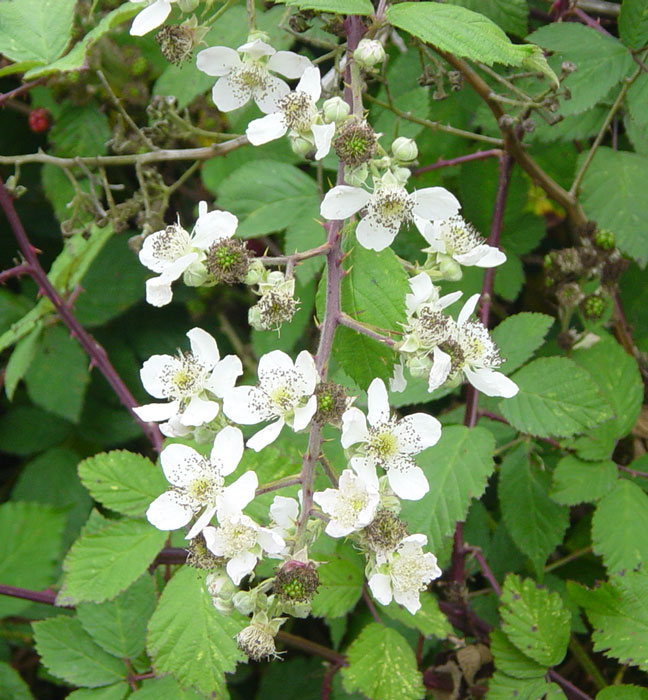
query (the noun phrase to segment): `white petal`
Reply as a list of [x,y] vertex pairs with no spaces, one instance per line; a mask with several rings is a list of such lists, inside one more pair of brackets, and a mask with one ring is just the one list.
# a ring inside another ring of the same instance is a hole
[[273,521],[283,528],[288,528],[293,526],[297,518],[299,511],[299,505],[296,499],[276,495],[270,507],[270,514]]
[[133,411],[142,421],[149,422],[166,421],[176,414],[179,408],[179,402],[175,401],[176,402],[164,403],[153,403],[144,405],[137,407],[133,407]]
[[259,39],[256,39],[250,42],[247,42],[237,48],[238,52],[247,53],[249,57],[256,60],[265,56],[271,56],[275,54],[275,49],[267,43]]
[[258,432],[246,442],[247,446],[257,452],[273,442],[277,439],[285,423],[284,418],[279,418],[278,420],[272,423]]
[[462,296],[463,292],[457,291],[449,294],[445,295],[438,300],[437,305],[440,309],[444,309],[456,301]]
[[481,295],[479,293],[471,296],[465,303],[463,307],[458,316],[457,323],[459,326],[463,325],[474,312]]
[[178,501],[178,494],[174,491],[167,491],[153,501],[147,510],[146,517],[153,526],[160,530],[175,530],[181,528],[190,521],[193,514],[192,509]]
[[475,266],[483,268],[488,268],[497,266],[504,263],[507,259],[505,254],[496,247],[483,244],[476,247],[468,253],[462,254],[456,254],[452,257],[463,266]]
[[319,69],[315,66],[309,66],[304,72],[296,88],[296,91],[305,92],[315,103],[320,98],[321,92],[321,78]]
[[258,486],[258,477],[256,473],[252,471],[248,471],[227,487],[223,491],[217,498],[218,514],[219,522],[227,519],[239,513],[254,499],[256,490]]
[[179,415],[171,416],[170,421],[160,424],[160,430],[163,435],[167,437],[185,437],[193,432],[190,427],[184,426],[180,423]]
[[510,398],[518,394],[519,388],[517,384],[500,372],[485,368],[481,368],[474,370],[466,366],[464,372],[469,382],[477,389],[486,395],[499,397]]
[[393,375],[390,379],[389,387],[391,392],[395,393],[399,393],[405,390],[407,386],[407,381],[404,375],[404,366],[401,364],[396,364],[394,367]]
[[294,411],[293,428],[295,432],[305,429],[309,424],[317,409],[317,399],[315,396],[311,396],[306,405],[302,407],[298,407]]
[[[164,242],[167,237],[166,228],[148,235],[143,243],[138,256],[141,263],[149,269],[155,272],[162,273],[174,262],[165,257],[160,255],[158,248],[161,242]],[[186,241],[190,240],[188,234],[183,230],[183,236],[186,236]]]
[[289,86],[282,80],[272,75],[267,74],[263,88],[253,89],[252,94],[255,101],[260,110],[266,114],[277,112],[279,108],[279,103],[282,98],[290,92]]
[[356,229],[356,237],[359,243],[365,248],[379,252],[390,246],[394,240],[400,228],[400,220],[392,221],[387,225],[377,219],[370,216],[365,216],[359,223]]
[[232,473],[238,465],[242,457],[244,449],[244,444],[242,432],[237,428],[233,426],[227,426],[220,431],[216,436],[213,447],[210,454],[210,462],[220,465],[220,472],[222,476],[226,476]]
[[415,533],[404,538],[401,542],[401,544],[413,544],[418,546],[422,548],[427,544],[428,539],[426,535],[419,533]]
[[410,278],[409,282],[412,293],[406,295],[406,311],[411,315],[417,310],[418,306],[428,300],[432,294],[434,287],[430,278],[424,271],[415,276]]
[[370,577],[368,584],[374,598],[380,603],[387,606],[392,600],[392,590],[390,577],[386,574],[376,573]]
[[328,514],[332,514],[337,504],[340,493],[338,489],[328,488],[323,491],[313,493],[313,501],[322,508],[323,511]]
[[351,407],[342,415],[342,431],[341,444],[345,449],[359,442],[366,442],[368,438],[368,432],[365,417],[361,410],[355,407]]
[[305,395],[309,395],[313,393],[316,387],[319,377],[313,356],[307,351],[301,351],[295,361],[295,368],[301,376],[298,385],[297,390]]
[[203,399],[198,396],[193,396],[180,416],[180,423],[185,426],[196,427],[210,423],[218,415],[220,408],[218,402]]
[[192,539],[204,530],[209,524],[216,511],[216,506],[212,505],[204,510],[204,511],[196,521],[187,534],[185,539]]
[[265,354],[260,358],[258,366],[258,374],[260,383],[263,387],[267,381],[271,381],[275,377],[277,372],[282,373],[289,373],[293,371],[295,366],[293,361],[288,354],[280,350],[275,350]]
[[296,79],[301,77],[306,69],[312,65],[311,61],[305,57],[290,51],[277,51],[269,60],[267,64],[267,68],[272,71],[276,72],[290,79]]
[[388,479],[390,486],[394,492],[399,498],[407,500],[419,500],[425,496],[429,490],[429,484],[422,469],[416,466],[406,470],[393,468],[388,471]]
[[446,247],[445,242],[442,236],[440,227],[443,222],[434,222],[426,221],[423,225],[419,227],[419,231],[428,243],[430,248],[435,252],[446,253]]
[[375,489],[378,489],[379,483],[375,465],[367,458],[361,457],[353,457],[350,461],[350,465],[359,477],[366,485]]
[[388,422],[390,414],[388,395],[383,379],[377,378],[370,383],[367,393],[368,397],[368,412],[367,417],[370,425],[375,426],[381,423]]
[[167,397],[165,390],[166,385],[163,381],[163,377],[174,370],[174,368],[177,364],[177,359],[169,355],[154,355],[144,362],[140,372],[140,379],[145,390],[153,397],[160,399]]
[[282,112],[275,112],[262,118],[251,121],[246,130],[246,134],[251,144],[256,146],[264,144],[276,139],[280,138],[286,134],[287,130],[287,126]]
[[209,378],[205,383],[205,388],[220,398],[224,397],[225,393],[230,391],[234,388],[237,378],[243,374],[243,369],[241,361],[236,355],[228,355],[218,362]]
[[163,471],[168,481],[175,486],[180,487],[185,487],[197,478],[201,476],[206,465],[204,458],[194,449],[186,445],[178,443],[174,443],[164,448],[160,454],[160,460]]
[[161,277],[152,278],[146,281],[146,302],[158,308],[166,305],[170,303],[172,299],[172,294],[171,283],[166,277],[160,276]]
[[424,413],[415,413],[405,417],[398,422],[394,431],[399,441],[399,449],[406,454],[415,454],[437,443],[441,435],[441,423],[434,417]]
[[219,360],[220,356],[216,341],[209,333],[197,327],[195,327],[185,334],[190,339],[191,351],[195,358],[203,365],[209,369],[213,368]]
[[253,571],[257,561],[257,557],[250,552],[243,552],[230,560],[226,566],[226,570],[234,584],[238,585],[242,579]]
[[413,213],[425,219],[447,219],[457,214],[461,206],[455,196],[443,187],[430,187],[415,191],[411,196],[414,202]]
[[356,529],[352,526],[345,526],[341,525],[339,521],[331,519],[328,523],[325,529],[325,533],[331,537],[335,538],[339,538],[344,537],[348,535]]
[[428,379],[428,391],[432,392],[444,384],[448,377],[451,369],[452,359],[448,354],[435,347],[433,353],[434,361]]
[[286,543],[283,538],[271,529],[260,527],[258,533],[258,541],[263,550],[270,554],[278,554],[286,547]]
[[330,150],[332,139],[335,133],[335,123],[329,123],[331,124],[319,125],[315,124],[310,127],[313,134],[316,148],[315,160],[320,160],[328,154]]
[[394,591],[394,598],[396,602],[403,606],[413,615],[421,608],[420,598],[418,590],[409,590],[405,591]]
[[343,185],[339,185],[328,191],[322,202],[320,209],[321,215],[330,220],[341,220],[347,218],[367,205],[371,197],[370,193],[361,188]]
[[223,112],[228,112],[236,109],[246,104],[249,100],[251,96],[251,92],[243,89],[239,83],[232,80],[232,74],[227,75],[219,78],[212,90],[212,99],[216,107]]
[[212,211],[200,216],[195,224],[192,241],[193,246],[202,250],[207,250],[217,241],[230,238],[235,234],[238,223],[238,218],[229,212],[217,210]]
[[223,410],[226,416],[235,423],[246,425],[255,424],[268,419],[274,415],[267,405],[267,395],[256,387],[248,386],[236,387],[227,392],[223,398]]
[[242,65],[237,51],[231,48],[223,46],[219,46],[206,49],[199,52],[196,58],[196,65],[198,69],[210,76],[219,77],[226,75],[236,68]]
[[142,36],[161,25],[166,19],[171,11],[171,6],[169,0],[157,0],[154,4],[142,10],[134,19],[129,33],[134,36]]

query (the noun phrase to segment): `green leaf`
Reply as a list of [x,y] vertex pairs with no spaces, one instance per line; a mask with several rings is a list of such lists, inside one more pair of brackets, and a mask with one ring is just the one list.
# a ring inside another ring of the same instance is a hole
[[345,691],[350,692],[358,691],[372,700],[418,700],[425,695],[421,674],[418,670],[414,653],[404,638],[395,630],[377,623],[372,623],[365,627],[347,650],[348,665],[341,670]]
[[12,400],[19,381],[22,379],[29,368],[37,352],[43,329],[43,324],[39,321],[32,331],[18,342],[8,361],[5,372],[5,392],[9,400]]
[[464,57],[491,65],[496,62],[508,65],[521,65],[539,53],[539,48],[529,45],[514,45],[499,27],[483,15],[458,6],[429,3],[404,2],[389,7],[386,13],[387,20],[393,25],[444,51],[459,57]]
[[[19,502],[14,501],[1,504],[0,509],[0,580],[3,584],[30,589],[41,590],[54,583],[61,552],[62,535],[65,524],[65,516],[59,509],[38,503]],[[29,604],[25,601],[4,596],[0,600],[0,618],[16,614]]]
[[0,4],[0,52],[13,61],[36,61],[43,64],[51,63],[62,54],[70,39],[76,0],[14,0]]
[[437,599],[430,593],[420,595],[421,607],[414,616],[403,607],[394,602],[382,608],[391,618],[402,623],[408,627],[419,630],[426,637],[434,637],[438,639],[445,639],[453,633],[453,629],[444,613],[440,610]]
[[129,700],[204,700],[204,696],[200,696],[193,690],[181,687],[173,676],[169,675],[161,678],[149,679],[144,680],[139,690],[129,696]]
[[637,666],[648,673],[648,606],[646,600],[646,590],[648,590],[648,575],[644,570],[628,572],[611,577],[609,582],[600,583],[597,588],[590,590],[574,582],[567,583],[569,593],[573,600],[583,608],[594,630],[592,637],[595,651],[602,652],[607,656],[617,658],[622,665]]
[[587,502],[594,502],[601,498],[613,488],[618,478],[618,471],[615,463],[609,460],[597,462],[584,462],[569,454],[559,462],[553,474],[553,485],[550,496],[556,502],[565,505],[576,505]]
[[490,634],[491,642],[491,651],[493,655],[496,669],[511,677],[519,679],[532,679],[543,678],[547,672],[547,668],[545,664],[540,664],[527,656],[515,646],[501,630],[497,629],[493,629]]
[[342,543],[337,545],[335,553],[325,557],[325,563],[318,568],[320,584],[313,601],[312,611],[314,615],[332,618],[340,617],[354,608],[362,593],[362,588],[364,581],[364,561],[354,548],[347,544]]
[[599,692],[596,697],[596,700],[648,700],[648,689],[630,685],[615,685],[604,689]]
[[[353,318],[385,335],[390,330],[400,330],[400,324],[405,321],[405,296],[409,290],[407,275],[392,250],[388,248],[378,253],[360,246],[354,239],[346,261],[345,269],[349,271],[342,281],[341,290],[341,306],[343,311]],[[379,342],[346,327],[338,327],[333,348],[333,356],[350,378],[365,390],[374,378],[379,377],[386,381],[393,375],[394,354],[392,350]],[[326,279],[321,280],[318,298],[318,315],[323,319],[323,301]]]
[[150,575],[145,574],[113,601],[99,604],[85,603],[77,606],[77,616],[86,632],[107,652],[117,657],[134,659],[145,650],[147,623],[156,606],[156,597],[153,581]]
[[495,276],[494,285],[494,293],[508,301],[515,301],[522,290],[525,280],[525,275],[523,265],[519,256],[514,253],[508,252],[506,261],[498,270],[501,274]]
[[76,690],[66,696],[66,700],[122,700],[128,694],[130,689],[126,682],[116,684],[99,688],[84,688]]
[[456,523],[465,519],[473,498],[478,498],[483,494],[494,467],[492,455],[495,446],[493,436],[488,430],[478,427],[470,429],[464,426],[445,426],[438,443],[421,454],[417,459],[431,486],[431,490],[422,501],[404,501],[401,516],[408,524],[411,532],[419,532],[428,535],[430,550],[435,551],[441,549],[444,539],[454,532]]
[[564,606],[559,594],[550,592],[530,579],[522,579],[516,575],[508,575],[502,593],[500,610],[502,621],[502,629],[512,643],[527,656],[542,665],[548,667],[556,665],[562,661],[565,655],[570,635],[570,613]]
[[560,113],[564,115],[578,114],[591,108],[604,98],[613,87],[619,84],[634,65],[632,58],[626,47],[614,37],[578,23],[563,22],[545,25],[526,38],[543,48],[556,53],[555,61],[557,65],[564,61],[572,61],[578,69],[566,77],[562,84],[571,91],[571,100],[561,101]]
[[7,662],[0,662],[0,687],[3,691],[2,700],[33,700],[33,697],[28,686],[17,671],[11,667]]
[[[648,238],[645,234],[644,223],[648,216],[648,204],[642,184],[648,177],[648,158],[626,151],[618,151],[605,147],[599,147],[581,185],[583,207],[588,218],[595,220],[599,227],[610,229],[615,235],[619,249],[636,260],[643,269],[648,261]],[[580,165],[585,154],[578,160]],[[610,187],[610,183],[614,183],[614,187]]]
[[205,573],[184,566],[173,577],[166,587],[159,601],[158,607],[149,622],[148,631],[147,650],[158,673],[172,673],[181,685],[193,687],[203,694],[215,693],[219,696],[226,694],[223,674],[234,670],[235,666],[243,657],[236,644],[235,637],[245,624],[240,617],[223,615],[215,609],[204,582]]
[[50,412],[74,423],[79,422],[87,387],[90,379],[88,369],[89,361],[88,357],[76,339],[72,338],[68,330],[61,326],[53,326],[44,331],[40,344],[25,378],[28,394],[33,403]]
[[90,103],[83,106],[75,106],[71,104],[67,104],[63,107],[60,115],[49,133],[49,137],[54,147],[55,155],[62,157],[89,156],[98,156],[105,155],[107,151],[107,142],[111,137],[111,132],[107,118],[98,105]]
[[507,375],[517,369],[533,356],[534,352],[543,345],[546,336],[554,321],[553,317],[539,313],[522,312],[508,317],[495,328],[491,333],[492,338],[500,350],[501,357],[505,361],[500,370]]
[[137,517],[144,516],[151,502],[168,488],[168,484],[161,470],[146,458],[138,454],[123,450],[117,450],[106,453],[100,453],[79,463],[79,475],[82,482],[96,500],[106,507],[123,514]]
[[631,49],[639,49],[648,44],[648,4],[643,0],[624,0],[622,4],[619,16],[618,27],[620,36],[623,43]]
[[67,616],[58,616],[53,618],[33,624],[36,649],[44,666],[53,675],[75,685],[98,687],[112,684],[125,678],[128,673],[123,662],[101,649],[83,629],[78,619]]
[[485,700],[511,700],[512,697],[516,700],[538,700],[544,697],[549,687],[544,678],[521,680],[497,671],[489,681],[489,689]]
[[498,487],[498,494],[504,522],[513,540],[520,550],[530,558],[538,575],[542,575],[543,568],[548,556],[561,543],[569,522],[569,510],[550,499],[548,494],[551,480],[550,474],[530,462],[527,445],[518,445],[502,462]]
[[554,436],[566,437],[579,433],[612,418],[612,409],[602,396],[591,375],[567,358],[551,357],[535,360],[516,372],[512,378],[519,386],[519,393],[512,398],[503,400],[499,405],[502,414],[514,427],[523,432],[542,437]]
[[276,1],[289,6],[293,6],[297,7],[301,10],[312,10],[318,12],[326,12],[338,14],[374,15],[374,8],[370,0],[278,0]]
[[505,31],[520,37],[524,37],[527,33],[528,15],[528,8],[526,0],[450,0],[449,4],[459,5],[475,12],[481,13],[497,24]]
[[[5,452],[24,456],[40,452],[63,441],[70,434],[72,426],[69,422],[31,405],[13,407],[0,418],[0,448]],[[29,430],[25,430],[25,426],[29,426]]]
[[111,29],[121,23],[130,19],[140,12],[142,8],[127,2],[106,14],[94,28],[84,36],[82,40],[76,43],[72,49],[64,56],[46,66],[33,68],[26,73],[24,79],[29,80],[60,72],[66,72],[81,69],[85,62],[88,51],[97,41]]
[[64,584],[57,597],[57,605],[72,605],[82,602],[101,602],[112,599],[125,590],[145,572],[163,546],[168,533],[157,530],[146,521],[126,519],[118,521],[110,521],[97,532],[82,535],[69,551],[63,563],[63,569],[65,573]]
[[648,559],[648,541],[645,536],[648,531],[648,497],[640,487],[625,479],[619,479],[613,491],[602,497],[598,504],[592,520],[592,538],[594,553],[601,555],[609,572],[614,573],[635,567]]

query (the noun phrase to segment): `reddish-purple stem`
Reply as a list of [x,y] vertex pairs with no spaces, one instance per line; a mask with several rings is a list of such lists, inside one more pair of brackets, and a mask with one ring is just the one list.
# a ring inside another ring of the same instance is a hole
[[375,622],[383,625],[383,622],[379,615],[368,590],[366,585],[363,585],[362,595],[365,602]]
[[491,586],[498,597],[501,596],[501,588],[497,580],[480,549],[475,548],[470,550],[474,555],[481,569],[484,576],[488,581]]
[[[488,244],[499,248],[505,208],[513,162],[511,154],[505,153],[499,158],[499,177],[491,228]],[[463,539],[463,524],[458,522],[455,531],[450,575],[453,582],[463,584],[465,580],[465,563],[466,551]],[[488,268],[485,273],[481,296],[482,301],[479,316],[480,320],[484,325],[488,326],[493,289],[495,268]],[[476,425],[478,416],[477,410],[478,392],[473,386],[469,384],[466,395],[466,406],[464,418],[464,425],[471,428]]]
[[491,149],[484,151],[480,151],[451,159],[444,160],[440,159],[435,163],[417,168],[412,171],[412,176],[418,176],[424,173],[442,168],[455,166],[467,162],[485,159],[492,157],[501,157],[502,153],[501,149]]
[[4,284],[8,280],[15,277],[19,277],[27,274],[31,274],[31,270],[30,266],[26,263],[21,263],[21,264],[0,272],[0,284]]
[[2,104],[7,100],[16,97],[25,92],[27,92],[42,82],[42,78],[34,81],[24,84],[12,90],[2,94],[0,94],[0,105]]
[[30,274],[39,286],[40,292],[50,300],[58,314],[70,331],[72,337],[76,338],[91,359],[91,364],[100,370],[122,403],[134,418],[157,451],[161,449],[163,439],[157,426],[142,421],[133,410],[138,404],[112,365],[105,350],[81,325],[50,281],[38,260],[35,249],[31,244],[14,207],[12,199],[1,178],[0,180],[0,202],[27,264],[30,269]]

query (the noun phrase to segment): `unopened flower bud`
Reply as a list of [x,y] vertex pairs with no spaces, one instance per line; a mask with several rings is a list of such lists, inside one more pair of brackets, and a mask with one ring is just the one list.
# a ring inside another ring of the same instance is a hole
[[514,118],[507,114],[505,114],[500,117],[498,122],[500,127],[506,129],[510,129],[514,127],[515,123]]
[[205,262],[208,271],[218,283],[233,284],[239,283],[245,280],[249,270],[251,254],[245,242],[238,239],[225,238],[218,241],[208,250]]
[[335,96],[325,101],[322,107],[325,121],[329,123],[344,121],[350,113],[350,107],[348,103],[339,96]]
[[177,0],[178,7],[183,13],[187,13],[192,12],[197,8],[199,4],[199,0]]
[[256,285],[266,278],[266,269],[262,262],[258,260],[253,260],[250,264],[244,282],[248,285]]
[[463,74],[459,71],[449,71],[447,74],[448,80],[452,91],[457,91],[461,89],[463,85]]
[[392,144],[391,150],[395,158],[403,162],[410,162],[416,159],[418,155],[418,149],[414,140],[406,137],[398,137]]
[[359,187],[365,184],[367,178],[369,173],[368,166],[365,162],[357,167],[345,166],[344,171],[344,180],[349,185]]
[[265,43],[270,43],[270,38],[269,34],[263,31],[258,29],[253,29],[248,35],[246,43],[250,43],[256,41],[261,41]]
[[386,56],[385,49],[380,41],[369,39],[361,39],[353,55],[354,60],[363,68],[370,69],[385,60]]
[[598,229],[594,234],[593,239],[596,246],[603,250],[608,251],[613,249],[616,245],[615,235],[612,231],[605,229]]
[[208,275],[208,270],[202,262],[197,261],[193,263],[187,268],[183,274],[183,281],[186,286],[195,287],[200,287],[207,281]]
[[346,165],[356,167],[371,160],[376,148],[376,136],[374,130],[365,121],[358,119],[350,119],[341,127],[338,135],[333,142],[333,146],[340,160]]
[[315,566],[312,562],[304,562],[296,560],[289,560],[275,574],[274,591],[278,598],[284,602],[291,603],[309,603],[313,598],[319,585],[319,578]]
[[255,610],[255,596],[248,591],[239,591],[233,596],[232,601],[233,605],[236,610],[243,615],[248,616]]
[[456,260],[450,256],[445,254],[438,254],[437,258],[438,260],[438,267],[440,275],[437,279],[440,279],[448,281],[458,281],[462,279],[463,274],[461,266]]
[[306,157],[315,151],[314,139],[313,141],[305,134],[294,132],[290,132],[289,139],[292,151],[297,155],[301,157]]
[[340,385],[330,381],[326,381],[318,384],[315,390],[315,394],[317,398],[317,411],[313,419],[317,423],[321,425],[328,423],[335,425],[339,425],[343,414],[347,407],[348,399],[346,390]]
[[407,167],[392,167],[391,171],[399,185],[404,186],[406,185],[411,175],[411,170]]
[[221,613],[227,615],[231,614],[234,610],[234,606],[232,600],[234,595],[238,590],[229,577],[223,572],[215,572],[207,576],[205,582],[208,592],[212,598],[213,605]]

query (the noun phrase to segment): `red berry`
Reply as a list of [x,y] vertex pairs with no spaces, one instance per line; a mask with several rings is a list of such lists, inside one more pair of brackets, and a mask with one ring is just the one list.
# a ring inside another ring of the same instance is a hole
[[47,131],[50,126],[50,119],[48,111],[42,107],[31,111],[28,120],[29,126],[32,132],[37,133],[41,133]]

